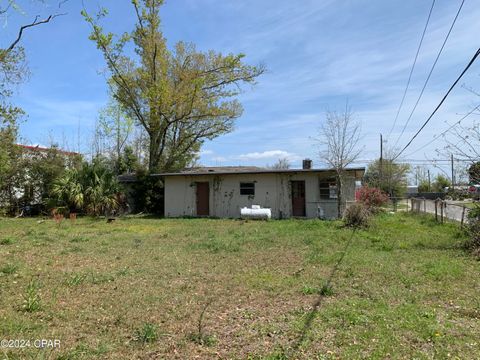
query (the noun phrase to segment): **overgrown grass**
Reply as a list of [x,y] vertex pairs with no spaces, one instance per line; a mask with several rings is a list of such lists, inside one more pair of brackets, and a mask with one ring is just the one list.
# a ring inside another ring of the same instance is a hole
[[369,228],[356,231],[347,253],[329,282],[332,270],[337,264],[352,233],[339,222],[289,220],[265,222],[203,219],[173,219],[126,218],[107,224],[103,221],[86,218],[56,226],[52,220],[37,224],[37,219],[0,219],[0,239],[9,239],[0,244],[0,339],[61,339],[61,349],[2,349],[4,357],[16,359],[33,358],[63,359],[176,358],[320,359],[409,358],[476,358],[479,352],[480,314],[479,282],[480,268],[477,261],[462,249],[466,237],[455,224],[438,224],[429,217],[384,213],[374,218]]

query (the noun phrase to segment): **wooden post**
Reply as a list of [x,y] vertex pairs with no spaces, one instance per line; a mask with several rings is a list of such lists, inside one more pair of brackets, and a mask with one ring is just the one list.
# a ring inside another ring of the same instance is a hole
[[438,223],[438,207],[437,203],[438,205],[438,200],[435,200],[435,219]]
[[464,223],[465,210],[465,206],[463,206],[461,220],[461,227],[463,227]]
[[424,197],[424,213],[426,213],[426,200]]
[[441,222],[443,225],[444,221],[444,205],[443,201],[440,202],[441,206]]

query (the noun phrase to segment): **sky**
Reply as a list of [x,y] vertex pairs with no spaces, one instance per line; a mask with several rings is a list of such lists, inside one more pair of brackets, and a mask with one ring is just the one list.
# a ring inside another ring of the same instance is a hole
[[[194,42],[201,51],[212,49],[224,53],[244,53],[246,62],[253,64],[264,63],[268,71],[259,78],[256,87],[246,87],[239,98],[244,108],[243,115],[237,120],[234,132],[204,143],[199,162],[206,166],[274,164],[279,158],[288,158],[293,167],[300,167],[302,158],[310,158],[318,167],[321,163],[316,138],[327,111],[342,111],[347,101],[361,127],[362,161],[379,157],[379,134],[384,134],[385,148],[391,147],[397,140],[460,4],[461,0],[437,0],[432,15],[402,111],[395,127],[389,136],[431,4],[428,0],[347,0],[343,1],[323,0],[167,0],[161,10],[163,32],[170,47],[179,41]],[[108,99],[104,59],[89,38],[89,28],[79,13],[83,7],[81,0],[70,0],[61,4],[48,0],[43,6],[36,1],[18,1],[23,11],[2,20],[0,47],[14,38],[20,24],[30,23],[35,14],[67,13],[47,24],[26,31],[22,40],[31,73],[27,82],[18,88],[13,100],[29,114],[21,128],[22,141],[32,144],[47,144],[54,141],[72,150],[88,153],[95,120]],[[480,0],[466,0],[463,8],[418,107],[398,144],[403,147],[425,120],[477,50],[480,25]],[[479,103],[479,99],[464,87],[479,87],[480,62],[475,63],[436,115],[405,153],[407,159],[431,159],[436,157],[435,149],[442,147],[438,140],[420,151],[415,151]],[[104,22],[105,29],[118,33],[131,30],[136,19],[129,0],[84,0],[83,4],[90,13],[95,13],[101,6],[110,10]]]

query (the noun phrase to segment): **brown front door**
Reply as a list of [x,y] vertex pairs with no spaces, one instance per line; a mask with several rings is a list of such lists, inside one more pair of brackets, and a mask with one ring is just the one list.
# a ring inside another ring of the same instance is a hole
[[197,182],[196,185],[196,210],[197,216],[209,216],[209,183],[207,182]]
[[305,197],[305,181],[291,181],[292,193],[292,215],[302,217],[306,216]]

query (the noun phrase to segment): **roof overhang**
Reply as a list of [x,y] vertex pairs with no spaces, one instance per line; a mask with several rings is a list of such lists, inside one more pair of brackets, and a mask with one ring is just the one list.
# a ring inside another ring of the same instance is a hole
[[[314,173],[318,173],[335,172],[335,169],[259,169],[261,170],[256,170],[234,171],[236,172],[219,170],[217,171],[211,171],[179,172],[167,173],[151,174],[151,176],[156,177],[190,176],[204,176],[227,175],[256,174],[291,174]],[[365,172],[365,167],[360,167],[356,168],[349,168],[345,169],[346,172],[351,173],[353,172],[356,179],[361,179]]]

